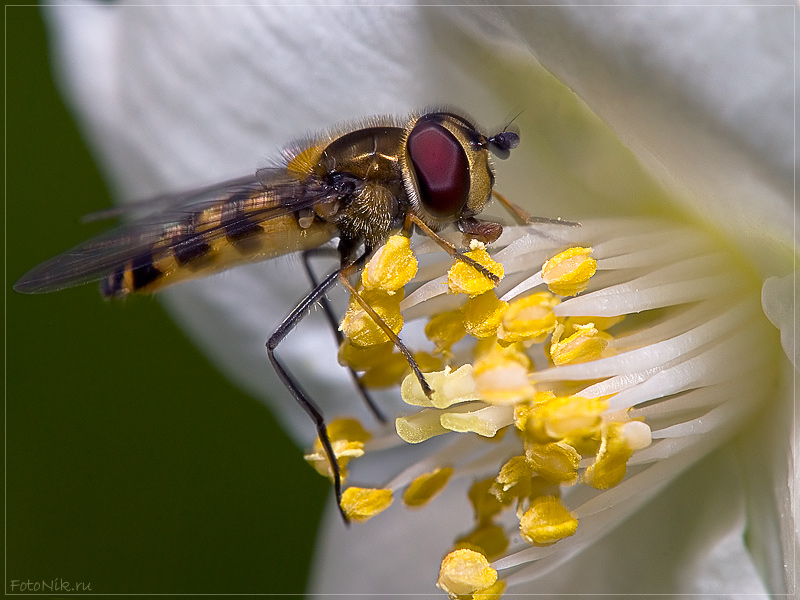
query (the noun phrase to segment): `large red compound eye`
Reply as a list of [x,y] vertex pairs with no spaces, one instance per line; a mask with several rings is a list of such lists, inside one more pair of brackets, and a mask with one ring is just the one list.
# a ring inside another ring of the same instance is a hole
[[428,121],[420,121],[414,127],[408,137],[407,145],[410,160],[415,171],[419,189],[420,200],[426,210],[436,217],[454,217],[460,213],[467,202],[470,184],[469,164],[465,150],[453,134],[439,123]]

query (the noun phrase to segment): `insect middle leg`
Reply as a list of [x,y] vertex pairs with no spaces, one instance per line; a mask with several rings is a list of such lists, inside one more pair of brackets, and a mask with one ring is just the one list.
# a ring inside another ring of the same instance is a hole
[[[348,366],[347,368],[354,383],[366,405],[380,423],[385,424],[387,419],[364,387],[358,376],[352,368]],[[339,330],[337,320],[327,298],[324,294],[319,301],[328,322],[335,337],[337,343],[337,347],[341,347],[344,340],[343,336]],[[311,267],[310,260],[312,256],[321,252],[320,248],[303,252],[302,257],[303,264],[307,275],[315,289],[319,284]]]

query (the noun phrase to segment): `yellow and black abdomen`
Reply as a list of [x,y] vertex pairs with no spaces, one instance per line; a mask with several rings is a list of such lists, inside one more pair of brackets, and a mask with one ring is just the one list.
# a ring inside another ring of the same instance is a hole
[[208,275],[244,264],[255,262],[294,252],[315,248],[331,240],[336,234],[335,226],[319,219],[303,220],[298,214],[270,207],[270,199],[263,195],[251,197],[235,205],[231,201],[202,210],[184,223],[165,228],[164,233],[151,249],[131,258],[110,273],[101,282],[101,291],[104,296],[121,296],[131,293],[152,293],[178,282]]

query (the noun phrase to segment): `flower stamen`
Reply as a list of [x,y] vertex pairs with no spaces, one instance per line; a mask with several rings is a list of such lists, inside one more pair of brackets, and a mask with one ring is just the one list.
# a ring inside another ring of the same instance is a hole
[[[436,449],[379,488],[383,500],[402,489],[406,506],[421,506],[459,479],[474,478],[469,494],[476,520],[442,562],[438,585],[452,597],[495,597],[508,585],[532,579],[588,544],[650,497],[660,486],[725,439],[752,414],[766,394],[754,374],[772,369],[771,356],[751,349],[769,347],[772,332],[761,312],[757,287],[732,256],[715,247],[713,238],[691,228],[647,220],[586,223],[578,228],[508,228],[491,252],[477,242],[466,255],[504,279],[497,285],[469,265],[448,258],[427,264],[409,284],[397,285],[410,275],[396,261],[411,262],[406,238],[396,240],[372,262],[361,293],[399,324],[425,319],[420,360],[432,393],[425,394],[416,375],[406,374],[399,391],[410,412],[395,418],[395,432],[405,443],[418,444],[431,440]],[[397,361],[392,345],[365,326],[352,306],[342,323],[348,337],[340,352],[341,361],[365,373],[364,380],[391,383],[408,370]],[[393,447],[387,432],[380,441],[359,442],[361,435],[331,436],[337,457],[346,462],[368,446]],[[359,500],[353,514],[373,516],[381,502]],[[316,468],[321,469],[325,453],[317,453]]]

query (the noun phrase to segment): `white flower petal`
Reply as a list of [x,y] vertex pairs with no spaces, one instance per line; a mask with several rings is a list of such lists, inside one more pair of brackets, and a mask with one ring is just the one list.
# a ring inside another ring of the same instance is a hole
[[721,228],[729,239],[736,240],[767,274],[775,272],[776,251],[798,242],[792,229],[794,213],[791,200],[794,162],[792,127],[794,107],[794,6],[688,6],[684,4],[671,6],[562,6],[528,10],[524,8],[509,9],[503,15],[541,61],[580,95],[660,182],[676,193],[683,210]]
[[800,272],[795,272],[781,278],[777,277],[772,277],[766,280],[762,288],[762,302],[765,314],[770,320],[781,332],[781,342],[785,353],[796,369],[800,370],[800,349],[797,344],[796,332],[797,328],[797,303],[800,298]]
[[[250,172],[265,164],[279,146],[308,131],[372,113],[401,113],[437,102],[457,105],[492,126],[519,108],[523,144],[498,179],[506,194],[547,216],[621,215],[649,209],[673,211],[659,187],[634,167],[598,121],[536,64],[532,52],[586,101],[681,204],[677,210],[700,217],[736,243],[764,274],[786,276],[798,243],[792,237],[791,177],[793,92],[792,7],[608,7],[560,6],[497,9],[352,7],[70,6],[47,7],[60,43],[64,81],[111,175],[127,198],[136,198]],[[643,581],[673,593],[764,592],[754,580],[751,556],[742,545],[742,485],[719,486],[717,476],[732,447],[703,461],[607,538],[537,582],[537,591],[567,592],[590,580],[586,593],[615,592]],[[174,289],[164,296],[175,317],[232,377],[256,395],[288,398],[267,364],[263,347],[267,334],[308,286],[294,277],[297,264],[288,259],[249,267]],[[455,511],[419,513],[415,520],[393,509],[380,520],[344,532],[336,520],[322,549],[315,589],[327,592],[430,592],[442,549],[428,540],[433,531],[447,545],[455,526]],[[771,559],[789,553],[794,536],[781,530],[798,510],[787,498],[796,465],[786,453],[792,424],[780,419],[788,410],[777,401],[764,426],[785,425],[777,443],[750,455],[751,473],[765,478],[753,503],[764,522],[747,514],[751,545],[773,592],[791,584],[791,568],[775,567]],[[353,405],[347,381],[330,352],[316,353],[328,362],[306,360],[312,350],[330,347],[329,333],[310,324],[279,350],[314,396],[326,398],[326,412]],[[673,527],[673,502],[689,497],[712,498],[707,507],[733,507],[716,512],[694,538],[690,528]],[[770,283],[764,287],[764,307],[775,323],[788,332],[785,302]],[[284,420],[301,417],[293,432],[307,440],[311,431],[300,411],[288,401]],[[661,562],[640,549],[655,541],[658,548],[675,550]],[[780,534],[783,548],[773,547]]]

